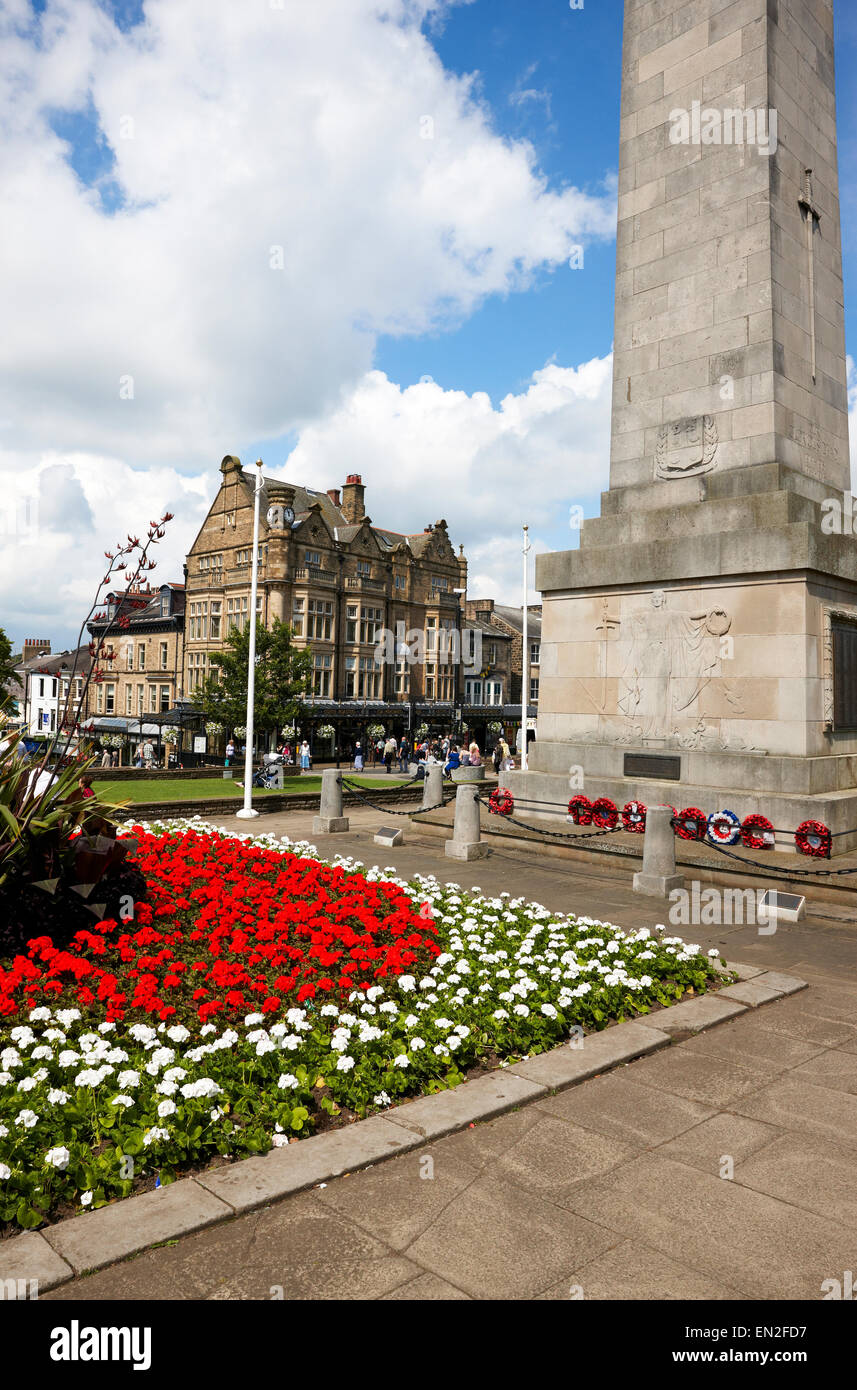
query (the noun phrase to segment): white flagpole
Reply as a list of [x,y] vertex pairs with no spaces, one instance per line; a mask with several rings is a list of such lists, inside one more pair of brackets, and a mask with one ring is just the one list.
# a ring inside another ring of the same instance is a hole
[[528,771],[528,751],[527,728],[530,670],[528,632],[528,556],[530,548],[528,525],[523,525],[523,613],[522,636],[522,746],[521,771]]
[[244,803],[242,808],[236,812],[236,817],[249,819],[257,817],[260,813],[252,805],[255,681],[256,651],[256,635],[260,499],[263,483],[262,460],[258,459],[255,464],[258,470],[254,498],[254,513],[250,610],[250,636],[249,640],[244,787]]

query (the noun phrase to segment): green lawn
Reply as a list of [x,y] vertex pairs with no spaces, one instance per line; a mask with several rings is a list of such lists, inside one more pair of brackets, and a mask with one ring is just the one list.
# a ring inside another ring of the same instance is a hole
[[[148,779],[137,781],[95,781],[95,790],[106,799],[113,802],[128,801],[135,803],[178,801],[203,801],[228,797],[243,798],[244,790],[234,779],[221,778],[201,779]],[[321,776],[285,778],[283,790],[253,788],[253,798],[275,795],[296,795],[319,794],[321,786]],[[356,784],[371,789],[379,789],[378,779],[356,778],[343,769],[343,775]],[[380,785],[386,787],[402,786],[408,779],[391,777]]]

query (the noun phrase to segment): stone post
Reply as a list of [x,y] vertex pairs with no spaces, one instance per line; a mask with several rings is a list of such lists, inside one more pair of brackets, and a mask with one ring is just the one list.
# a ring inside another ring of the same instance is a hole
[[445,856],[467,861],[485,857],[491,853],[489,846],[481,840],[479,792],[473,780],[459,783],[456,793],[455,812],[453,838],[445,842]]
[[426,810],[441,806],[443,799],[443,765],[439,763],[426,765],[421,809]]
[[648,808],[646,815],[642,871],[634,873],[632,890],[650,896],[667,898],[672,890],[683,888],[684,876],[676,872],[675,847],[675,833],[672,825],[673,807],[660,805]]
[[313,819],[313,834],[324,834],[342,832],[349,830],[349,819],[343,816],[342,788],[341,773],[338,769],[323,769],[319,815]]

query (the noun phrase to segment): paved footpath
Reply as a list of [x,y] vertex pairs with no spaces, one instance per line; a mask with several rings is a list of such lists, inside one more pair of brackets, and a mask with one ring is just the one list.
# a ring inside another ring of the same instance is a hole
[[[821,1299],[821,1283],[857,1268],[857,1205],[853,1177],[857,1153],[857,926],[827,917],[779,928],[773,936],[759,936],[755,927],[677,928],[675,933],[758,968],[786,970],[809,981],[809,989],[573,1088],[371,1168],[146,1253],[43,1295],[49,1300],[186,1299],[566,1299],[749,1299]],[[664,921],[664,904],[631,893],[629,877],[507,851],[470,865],[444,860],[437,841],[405,825],[408,844],[391,851],[374,846],[370,837],[385,816],[359,810],[347,835],[311,837],[311,816],[297,812],[263,818],[258,825],[381,865],[537,899],[552,909],[587,913],[627,928]]]

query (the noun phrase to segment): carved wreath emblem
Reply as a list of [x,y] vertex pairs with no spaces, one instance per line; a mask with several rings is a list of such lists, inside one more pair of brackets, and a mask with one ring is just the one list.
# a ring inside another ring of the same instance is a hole
[[700,475],[709,472],[715,465],[719,438],[715,416],[710,415],[683,418],[666,424],[659,431],[655,455],[655,477],[659,479]]

